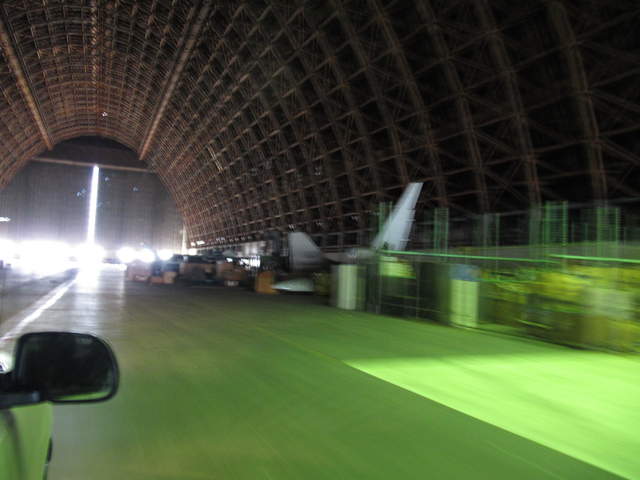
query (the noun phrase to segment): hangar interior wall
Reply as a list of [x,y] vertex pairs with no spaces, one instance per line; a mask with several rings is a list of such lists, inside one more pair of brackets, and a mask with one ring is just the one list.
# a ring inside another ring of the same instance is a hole
[[139,247],[146,246],[157,249],[171,249],[178,252],[181,247],[181,218],[173,201],[168,192],[155,174],[151,173],[101,169],[99,181],[98,211],[97,215],[96,236],[101,245],[108,249],[116,249],[123,246]]
[[[0,193],[0,216],[9,217],[11,221],[0,224],[0,237],[16,241],[33,240],[53,240],[76,244],[84,242],[86,235],[92,166],[83,167],[33,162],[29,162]],[[96,242],[108,250],[115,250],[125,245],[135,247],[146,246],[156,249],[168,248],[178,251],[181,246],[181,218],[171,197],[156,175],[152,173],[100,169],[96,230]]]
[[62,241],[74,244],[83,242],[86,237],[91,169],[32,162],[26,165],[0,193],[0,216],[9,217],[11,221],[0,224],[0,235],[13,241],[36,240],[45,240]]

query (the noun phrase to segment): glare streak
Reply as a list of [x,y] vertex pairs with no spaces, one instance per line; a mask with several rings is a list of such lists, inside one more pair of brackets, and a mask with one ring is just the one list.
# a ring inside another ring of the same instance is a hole
[[89,212],[87,234],[87,244],[92,245],[95,241],[95,233],[97,209],[97,205],[98,191],[99,167],[94,165],[92,172],[91,184],[90,191]]

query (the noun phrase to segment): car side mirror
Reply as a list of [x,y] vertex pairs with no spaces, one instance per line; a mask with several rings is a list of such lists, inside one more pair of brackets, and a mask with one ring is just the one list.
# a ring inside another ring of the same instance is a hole
[[114,396],[118,388],[119,374],[116,359],[110,347],[102,340],[92,335],[66,332],[42,332],[26,334],[19,338],[16,348],[12,382],[15,390],[25,392],[37,392],[40,401],[50,401],[56,403],[97,402],[106,400]]

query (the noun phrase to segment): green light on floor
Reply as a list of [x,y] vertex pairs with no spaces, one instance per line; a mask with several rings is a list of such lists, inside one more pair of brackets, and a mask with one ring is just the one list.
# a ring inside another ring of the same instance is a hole
[[504,257],[490,256],[470,255],[458,254],[438,253],[424,252],[406,251],[384,250],[380,250],[381,253],[390,255],[413,256],[421,256],[432,257],[449,258],[472,259],[480,260],[503,261],[523,262],[541,264],[558,264],[558,262],[553,260],[536,259],[517,257]]
[[498,351],[493,355],[479,355],[432,357],[364,359],[352,359],[345,362],[353,367],[415,393],[586,462],[629,478],[640,478],[640,435],[640,372],[638,360],[594,352],[570,352],[543,346],[528,353],[502,353]]
[[591,261],[602,262],[612,262],[625,263],[640,264],[640,260],[623,258],[609,257],[587,256],[570,255],[560,254],[552,254],[548,256],[555,258],[559,258],[569,260]]

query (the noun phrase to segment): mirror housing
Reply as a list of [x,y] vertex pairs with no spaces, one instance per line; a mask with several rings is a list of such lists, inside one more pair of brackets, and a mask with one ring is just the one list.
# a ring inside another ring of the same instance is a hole
[[19,393],[36,393],[40,401],[48,401],[56,403],[79,403],[104,401],[114,396],[117,391],[119,380],[119,372],[115,357],[110,347],[102,340],[92,335],[66,332],[40,332],[26,334],[18,339],[15,354],[14,368],[11,374],[12,391]]

